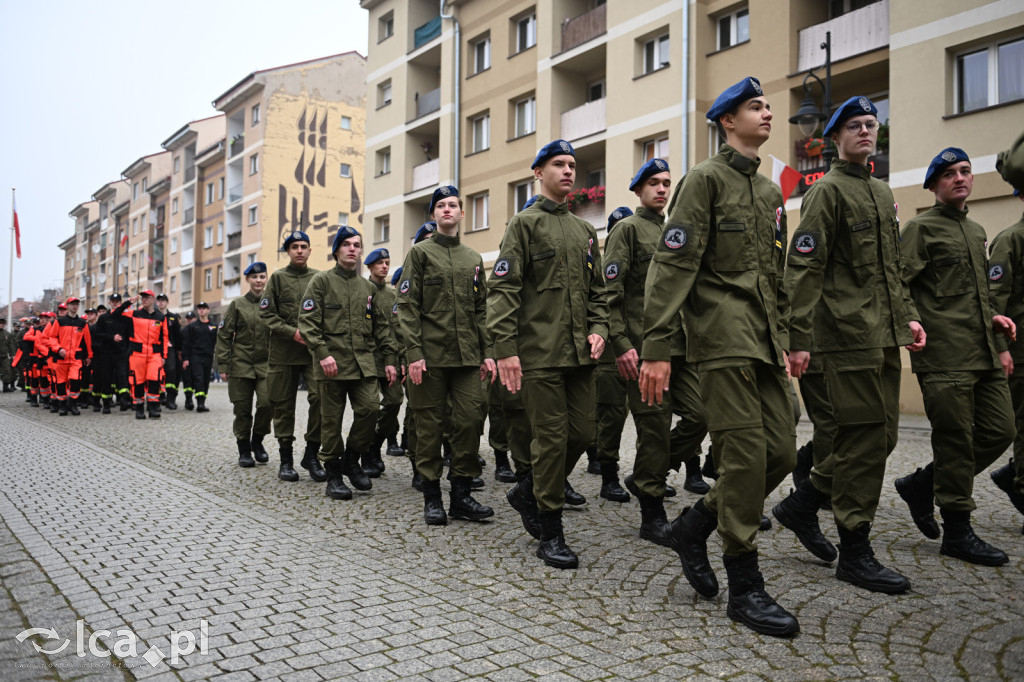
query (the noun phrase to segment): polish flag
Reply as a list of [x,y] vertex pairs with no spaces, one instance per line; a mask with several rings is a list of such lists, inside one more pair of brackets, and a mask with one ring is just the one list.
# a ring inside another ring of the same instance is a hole
[[12,196],[13,227],[15,235],[16,251],[17,258],[22,258],[22,253],[20,241],[20,228],[16,206]]
[[802,175],[796,170],[789,166],[784,162],[773,156],[771,156],[773,162],[772,177],[772,181],[779,185],[783,196],[783,201],[787,200],[798,185]]
[[127,244],[129,237],[129,236],[126,229],[124,236],[122,236],[119,247],[122,248]]

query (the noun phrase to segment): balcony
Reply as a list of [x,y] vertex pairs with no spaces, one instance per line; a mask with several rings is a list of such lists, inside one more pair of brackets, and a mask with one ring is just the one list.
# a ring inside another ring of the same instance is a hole
[[575,140],[606,130],[606,99],[599,99],[562,113],[561,118],[561,135],[564,140]]
[[181,303],[182,306],[191,306],[192,302],[192,294],[190,290],[188,291],[182,291],[180,295]]
[[164,223],[160,223],[152,226],[152,230],[151,241],[157,241],[164,239]]
[[436,88],[419,96],[416,102],[416,119],[440,109],[440,88]]
[[565,52],[586,42],[606,32],[607,28],[607,5],[601,5],[576,17],[564,20],[561,27],[562,37],[562,44],[561,51]]
[[194,207],[189,207],[184,210],[183,221],[182,225],[188,225],[194,222]]
[[439,181],[439,159],[435,159],[419,165],[412,168],[412,186],[410,191],[414,191],[425,188],[438,185]]
[[187,249],[183,249],[180,254],[180,266],[184,267],[192,265],[194,261],[194,250],[191,248]]
[[413,50],[440,36],[442,28],[442,21],[440,15],[438,15],[414,30],[414,41]]
[[242,236],[242,232],[235,232],[237,233],[227,234],[227,251],[232,251],[237,250],[241,248]]
[[831,56],[833,63],[854,56],[880,48],[889,46],[889,10],[890,0],[883,0],[842,15],[829,21],[800,30],[797,72],[802,72],[822,66],[825,60],[825,51],[820,48],[820,44],[825,41],[826,32],[831,32]]
[[191,165],[185,169],[185,183],[192,181],[195,177],[196,173],[195,166]]
[[222,299],[229,300],[239,297],[242,293],[241,289],[240,278],[236,278],[224,281],[223,286]]
[[228,197],[227,206],[241,201],[243,197],[243,187],[242,183],[240,183],[231,187],[228,192]]
[[231,141],[229,149],[229,157],[233,157],[243,152],[245,147],[245,138],[244,134],[239,134]]

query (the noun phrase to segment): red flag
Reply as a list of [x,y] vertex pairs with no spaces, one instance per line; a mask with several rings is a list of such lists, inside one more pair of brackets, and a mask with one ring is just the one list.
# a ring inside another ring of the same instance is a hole
[[16,206],[12,196],[13,226],[15,234],[16,252],[17,258],[21,259],[22,255],[20,240],[20,228]]
[[783,196],[783,201],[787,200],[798,185],[801,177],[800,173],[772,155],[773,164],[772,179],[780,188]]
[[128,241],[129,236],[126,230],[125,233],[122,237],[120,243],[120,248],[123,248]]

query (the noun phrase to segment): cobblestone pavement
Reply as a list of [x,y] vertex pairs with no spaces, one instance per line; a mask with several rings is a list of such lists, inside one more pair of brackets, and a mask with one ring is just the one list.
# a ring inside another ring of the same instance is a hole
[[[455,680],[477,675],[492,680],[702,679],[767,680],[865,679],[1021,679],[1024,675],[1024,545],[1020,518],[986,475],[978,477],[974,521],[978,534],[1012,555],[1007,567],[984,569],[938,555],[938,544],[917,534],[890,481],[928,459],[928,424],[907,418],[890,465],[876,526],[875,547],[880,560],[910,576],[914,591],[897,597],[869,593],[834,579],[833,569],[812,559],[788,531],[772,530],[759,536],[762,567],[772,595],[798,616],[803,631],[791,641],[762,637],[728,620],[723,598],[699,600],[686,582],[674,553],[637,539],[638,505],[598,499],[599,479],[578,468],[570,480],[590,500],[584,509],[565,512],[568,543],[581,555],[578,571],[548,569],[534,555],[535,546],[502,496],[507,486],[494,481],[492,460],[485,472],[487,487],[476,497],[497,511],[492,523],[453,522],[447,527],[424,526],[421,496],[410,488],[408,460],[386,456],[387,473],[351,502],[333,501],[302,470],[300,483],[282,483],[276,477],[276,446],[268,466],[237,468],[226,390],[222,383],[211,390],[211,413],[165,412],[161,421],[136,422],[132,412],[59,418],[26,405],[21,394],[0,395],[0,451],[6,473],[0,492],[0,679],[303,680]],[[680,496],[667,502],[671,516],[693,501],[675,474]],[[55,630],[17,640],[28,627]],[[766,509],[788,492],[788,485],[770,495]],[[836,532],[823,514],[822,526],[834,541]],[[803,422],[798,429],[801,443],[810,432]],[[623,442],[634,441],[631,424]]]

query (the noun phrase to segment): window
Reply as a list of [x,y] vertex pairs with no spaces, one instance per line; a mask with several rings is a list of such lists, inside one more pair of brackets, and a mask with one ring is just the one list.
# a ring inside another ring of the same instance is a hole
[[216,243],[219,245],[223,244],[224,238],[224,222],[218,222],[217,229]]
[[339,225],[348,225],[349,214],[345,212],[339,212],[338,215],[338,221],[337,221]]
[[346,130],[351,130],[351,117],[347,116],[341,116],[340,123],[341,129]]
[[178,212],[178,198],[174,198],[173,200],[172,198],[172,214],[177,214]]
[[605,169],[598,169],[589,171],[586,176],[586,187],[596,187],[605,185]]
[[391,104],[392,98],[392,86],[391,81],[390,79],[378,85],[377,90],[378,98],[377,107],[380,108]]
[[206,186],[206,199],[205,201],[206,205],[212,204],[214,200],[214,182],[209,182]]
[[259,159],[258,154],[254,154],[250,157],[249,170],[251,176],[257,173],[259,169]]
[[247,261],[246,266],[247,266],[251,265],[256,262],[256,254],[252,253],[251,253],[247,255]]
[[256,103],[251,109],[251,126],[257,125],[260,121],[260,105]]
[[148,190],[148,178],[143,178],[142,183],[142,192],[147,192]]
[[480,230],[488,228],[488,214],[489,196],[487,192],[482,194],[471,196],[468,201],[471,214],[471,230]]
[[138,199],[139,191],[139,183],[137,182],[133,183],[132,196],[133,201]]
[[643,55],[642,74],[647,74],[666,67],[669,65],[669,36],[665,34],[654,39],[643,42]]
[[177,236],[173,236],[170,240],[170,253],[172,254],[177,253],[178,249],[178,245],[179,241]]
[[536,45],[536,13],[532,13],[515,21],[515,43],[516,48],[515,52],[519,53]]
[[217,284],[218,288],[223,288],[223,266],[218,264],[217,269]]
[[535,132],[536,120],[535,121],[536,105],[535,96],[531,96],[515,102],[515,125],[513,138],[517,138]]
[[987,45],[956,56],[955,92],[958,113],[1018,100],[1024,99],[1024,37],[1013,40]]
[[390,37],[394,34],[394,15],[393,10],[380,17],[378,24],[378,43]]
[[587,92],[587,102],[593,102],[606,98],[606,83],[603,79],[589,84]]
[[175,293],[177,289],[177,279],[175,275],[171,275],[170,280],[170,293]]
[[213,245],[213,226],[209,225],[204,228],[204,242],[203,249],[210,249]]
[[136,235],[138,232],[138,218],[133,218],[132,221],[132,235]]
[[248,225],[255,225],[257,222],[257,206],[254,205],[249,207],[248,212]]
[[472,63],[470,71],[471,74],[479,73],[490,68],[491,54],[491,42],[489,36],[485,36],[474,41],[471,47]]
[[131,261],[131,270],[134,271],[137,269],[137,254],[132,254]]
[[513,203],[514,211],[517,213],[522,210],[525,204],[533,194],[533,181],[529,180],[515,185]]
[[648,141],[643,144],[643,157],[641,163],[645,163],[655,158],[659,158],[667,160],[669,155],[669,145],[667,136],[664,136]]
[[351,164],[341,163],[340,166],[340,177],[347,178],[351,178]]
[[390,146],[376,152],[376,176],[381,176],[390,173],[391,167],[391,157]]
[[718,27],[717,49],[720,50],[749,41],[749,10],[745,8],[720,17],[717,19]]
[[225,178],[221,177],[218,182],[218,190],[217,199],[221,201],[224,197],[225,183]]
[[375,219],[375,243],[386,242],[390,240],[390,219],[388,214]]
[[470,119],[471,136],[471,152],[479,152],[489,148],[490,126],[489,114],[484,114]]
[[173,171],[176,175],[180,170],[180,160],[181,162],[180,156],[175,156],[177,157],[174,157],[173,167]]
[[713,122],[708,121],[709,138],[708,139],[709,148],[708,149],[709,157],[716,155],[722,145],[726,141],[720,137],[717,127]]
[[204,291],[212,291],[212,268],[207,268],[204,272]]

